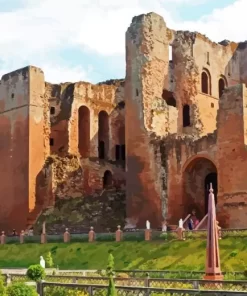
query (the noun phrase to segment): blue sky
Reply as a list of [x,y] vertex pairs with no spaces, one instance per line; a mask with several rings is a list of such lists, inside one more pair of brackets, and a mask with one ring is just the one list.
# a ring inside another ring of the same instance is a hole
[[247,0],[131,0],[72,0],[68,1],[54,0],[0,0],[0,75],[4,74],[29,64],[37,66],[44,70],[46,80],[54,83],[84,80],[95,83],[101,81],[114,78],[125,78],[125,46],[124,41],[127,28],[131,22],[132,16],[153,11],[163,16],[169,28],[184,30],[199,31],[215,41],[220,41],[224,39],[239,41],[247,39],[247,28],[242,25],[247,7]]
[[[196,1],[180,1],[181,4],[176,6],[173,10],[172,13],[181,20],[186,21],[195,21],[205,15],[209,15],[216,9],[221,9],[228,6],[233,4],[233,3],[237,1],[231,0],[217,0],[219,1],[213,0],[201,0]],[[188,3],[192,3],[192,5],[190,4]]]

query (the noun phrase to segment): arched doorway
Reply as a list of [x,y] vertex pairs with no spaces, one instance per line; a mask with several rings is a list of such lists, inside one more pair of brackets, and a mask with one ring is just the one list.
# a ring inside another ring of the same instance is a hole
[[107,159],[108,155],[109,143],[109,116],[106,111],[100,111],[99,115],[98,116],[98,150],[99,158],[102,159]]
[[215,195],[217,201],[217,192],[218,188],[217,177],[217,169],[214,163],[209,159],[205,157],[197,157],[186,163],[183,171],[184,189],[183,187],[184,197],[184,204],[185,216],[190,213],[194,208],[196,211],[199,219],[202,219],[208,211],[208,203],[209,187],[210,183],[212,183]]
[[111,187],[113,183],[113,179],[111,171],[107,170],[108,171],[105,171],[103,178],[103,188],[105,189]]
[[90,110],[85,106],[81,106],[78,111],[78,147],[81,157],[86,158],[90,156]]
[[226,87],[226,79],[222,77],[221,77],[218,82],[218,86],[219,98],[223,95],[224,90]]

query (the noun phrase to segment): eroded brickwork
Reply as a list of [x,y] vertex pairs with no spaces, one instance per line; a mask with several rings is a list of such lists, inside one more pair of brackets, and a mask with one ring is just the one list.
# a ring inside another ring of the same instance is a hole
[[[199,219],[203,218],[207,211],[208,185],[213,183],[217,200],[218,217],[221,224],[227,227],[245,227],[247,211],[245,196],[246,186],[244,181],[246,174],[244,167],[245,159],[245,88],[241,94],[236,91],[243,86],[232,86],[246,82],[245,57],[246,43],[237,44],[225,40],[219,43],[212,42],[206,37],[196,32],[173,31],[167,27],[162,17],[154,13],[134,17],[126,35],[126,80],[125,85],[127,160],[127,216],[139,226],[144,225],[144,220],[148,219],[156,227],[161,225],[161,220],[166,219],[173,224],[177,224],[180,217],[184,218],[195,208]],[[239,101],[239,109],[234,110],[232,102]],[[234,158],[231,165],[235,168],[229,169],[228,159]],[[237,131],[239,138],[235,140],[236,136],[232,137],[233,129]],[[134,134],[130,127],[131,121],[136,128]],[[223,127],[227,120],[232,127]],[[235,152],[235,156],[228,154],[230,150]],[[236,113],[236,118],[229,114]],[[223,91],[230,87],[226,93]],[[230,147],[237,145],[235,149]]]
[[[168,28],[163,18],[154,13],[134,17],[126,33],[126,80],[111,80],[94,85],[86,82],[51,84],[44,81],[44,73],[39,69],[31,66],[3,76],[0,85],[0,190],[1,194],[0,223],[5,231],[12,227],[19,230],[34,223],[42,211],[47,210],[38,222],[49,219],[51,230],[53,218],[62,223],[62,217],[58,217],[62,211],[57,205],[63,202],[63,211],[69,211],[64,222],[70,224],[74,221],[86,227],[94,226],[99,230],[106,228],[108,223],[114,222],[113,229],[124,221],[126,211],[129,224],[144,228],[146,219],[150,221],[152,227],[160,227],[164,218],[171,224],[177,224],[180,218],[185,218],[194,208],[201,220],[207,212],[208,185],[212,182],[217,202],[217,215],[221,225],[225,227],[246,227],[247,216],[246,149],[247,136],[246,131],[247,112],[246,89],[244,85],[247,81],[246,52],[247,42],[237,44],[226,40],[216,44],[198,32],[176,31]],[[107,215],[115,212],[119,220],[109,220]]]

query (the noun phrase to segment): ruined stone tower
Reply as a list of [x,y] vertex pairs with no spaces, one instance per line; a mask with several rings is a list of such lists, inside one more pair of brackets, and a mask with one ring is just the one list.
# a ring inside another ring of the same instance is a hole
[[45,85],[43,72],[37,68],[31,66],[12,72],[3,76],[0,83],[0,122],[1,126],[0,133],[1,144],[0,149],[0,154],[1,158],[0,165],[1,192],[0,199],[0,224],[3,230],[13,228],[20,230],[20,226],[26,225],[29,212],[35,208],[36,198],[36,178],[43,165],[46,158],[49,154],[49,114],[45,112],[45,100],[44,95]]
[[[216,44],[198,32],[176,31],[168,28],[163,18],[154,12],[134,17],[126,33],[126,79],[105,81],[94,85],[86,82],[52,84],[44,81],[43,72],[35,67],[29,67],[4,75],[0,87],[0,193],[0,224],[4,231],[12,228],[23,229],[27,223],[33,224],[44,208],[51,206],[53,210],[61,199],[96,200],[117,217],[114,223],[123,225],[126,217],[133,221],[132,226],[144,227],[146,219],[150,221],[152,228],[160,227],[164,218],[171,225],[176,225],[179,219],[184,218],[195,208],[199,220],[207,215],[209,183],[213,185],[215,197],[217,219],[223,227],[246,227],[247,215],[247,192],[246,111],[246,96],[247,70],[245,62],[247,43],[236,43],[225,40]],[[101,208],[93,216],[77,223],[97,227],[101,230],[106,230],[106,214]],[[108,201],[111,207],[105,206]]]

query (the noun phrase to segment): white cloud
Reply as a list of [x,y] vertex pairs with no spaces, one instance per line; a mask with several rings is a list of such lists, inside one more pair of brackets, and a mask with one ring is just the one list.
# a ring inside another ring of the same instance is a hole
[[[234,41],[245,40],[247,33],[247,27],[243,25],[247,4],[247,0],[237,0],[235,4],[220,10],[216,10],[210,15],[193,22],[179,22],[173,19],[169,9],[172,3],[194,5],[196,0],[133,0],[129,1],[113,0],[73,0],[69,1],[53,0],[21,0],[25,7],[12,12],[0,12],[0,59],[5,62],[0,69],[2,74],[8,72],[28,64],[34,64],[43,69],[47,80],[53,82],[86,79],[90,76],[90,71],[78,63],[79,67],[70,67],[67,62],[59,60],[54,53],[58,55],[60,50],[68,45],[95,52],[102,55],[102,59],[106,56],[120,55],[124,57],[125,43],[125,34],[133,16],[153,11],[163,16],[168,26],[174,29],[198,31],[217,41],[224,39],[229,39]],[[124,59],[119,63],[124,63]]]
[[247,26],[243,25],[243,21],[245,18],[245,12],[247,9],[247,0],[240,0],[233,2],[235,3],[224,8],[219,9],[215,9],[211,14],[203,17],[197,21],[193,22],[189,22],[173,23],[173,27],[176,29],[181,29],[186,30],[197,31],[205,34],[214,41],[221,41],[225,39],[236,42],[243,41],[247,39]]
[[83,81],[88,81],[89,77],[90,69],[86,68],[85,70],[82,66],[73,67],[57,65],[58,64],[48,64],[48,63],[42,65],[42,70],[43,70],[45,74],[46,80],[52,83],[68,82]]
[[[46,81],[48,81],[52,83],[71,82],[80,81],[88,81],[90,73],[93,70],[89,67],[84,68],[81,66],[74,67],[63,65],[61,65],[57,63],[41,62],[42,66],[35,64],[32,65],[41,68],[44,72]],[[11,63],[7,62],[3,64],[2,63],[0,70],[0,76],[12,71],[23,67],[24,65],[20,62],[15,64],[15,66]]]
[[190,5],[195,6],[200,5],[206,2],[207,1],[209,0],[164,0],[164,4],[168,3],[172,3],[174,6],[174,4],[177,5]]

